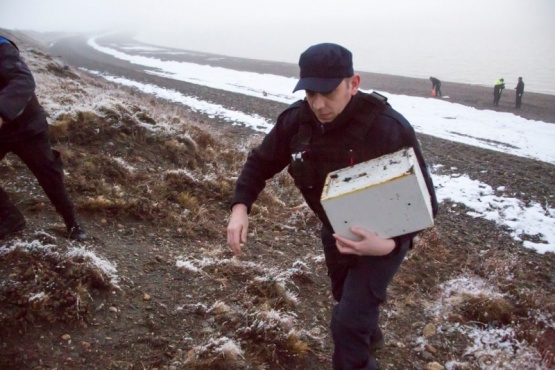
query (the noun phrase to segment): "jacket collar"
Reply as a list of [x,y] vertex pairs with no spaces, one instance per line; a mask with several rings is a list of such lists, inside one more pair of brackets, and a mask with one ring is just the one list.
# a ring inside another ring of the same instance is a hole
[[332,121],[324,124],[320,123],[308,104],[308,102],[304,101],[305,105],[305,111],[308,115],[311,123],[316,129],[323,134],[333,131],[341,127],[348,125],[352,118],[352,114],[355,106],[356,106],[359,99],[360,92],[353,96],[347,105],[341,113]]

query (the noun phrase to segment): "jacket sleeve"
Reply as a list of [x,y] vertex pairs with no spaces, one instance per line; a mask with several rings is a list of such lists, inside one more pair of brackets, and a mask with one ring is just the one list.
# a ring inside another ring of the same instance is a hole
[[280,115],[276,124],[270,132],[265,137],[260,145],[252,150],[248,156],[236,184],[235,193],[231,203],[231,207],[238,203],[245,204],[250,212],[252,205],[266,185],[266,181],[284,169],[289,163],[289,151],[291,139],[296,132],[295,127],[294,111],[289,110]]
[[0,115],[4,121],[9,122],[14,120],[22,113],[34,94],[35,88],[35,82],[31,72],[28,67],[21,58],[18,50],[10,44],[3,42],[0,46]]

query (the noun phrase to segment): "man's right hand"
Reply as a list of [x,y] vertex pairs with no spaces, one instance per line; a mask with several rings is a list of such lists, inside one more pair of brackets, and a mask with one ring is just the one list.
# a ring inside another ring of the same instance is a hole
[[227,230],[227,245],[231,248],[235,255],[239,255],[241,253],[241,249],[243,245],[247,240],[248,226],[248,217],[247,206],[243,204],[238,203],[233,206],[232,211],[228,225]]
[[3,124],[3,120],[0,116],[0,128],[1,128]]

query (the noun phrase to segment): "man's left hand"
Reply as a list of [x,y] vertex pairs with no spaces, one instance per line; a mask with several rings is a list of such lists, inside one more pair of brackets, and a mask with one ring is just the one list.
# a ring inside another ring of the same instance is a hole
[[361,241],[353,241],[336,234],[333,235],[336,240],[336,245],[341,254],[353,254],[363,256],[382,256],[391,253],[395,248],[395,241],[392,239],[383,239],[376,235],[376,234],[359,227],[352,227],[351,230],[352,233],[361,237]]

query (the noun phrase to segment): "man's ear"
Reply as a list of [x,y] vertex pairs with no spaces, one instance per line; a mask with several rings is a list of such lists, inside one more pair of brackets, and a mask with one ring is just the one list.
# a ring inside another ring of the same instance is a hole
[[351,77],[351,85],[350,83],[351,89],[351,95],[356,95],[359,89],[360,85],[360,75],[356,74],[355,75]]

